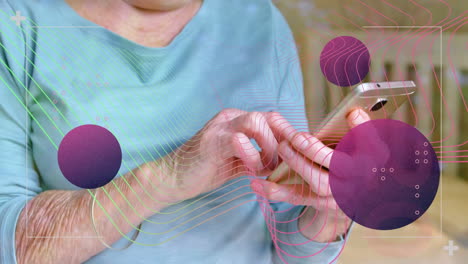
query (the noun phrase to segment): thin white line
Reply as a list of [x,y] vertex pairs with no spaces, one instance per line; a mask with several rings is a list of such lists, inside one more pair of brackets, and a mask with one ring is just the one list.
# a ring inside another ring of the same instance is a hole
[[102,28],[99,26],[32,26],[32,28]]
[[102,238],[104,237],[94,236],[27,236],[27,238]]
[[362,26],[362,28],[438,28],[442,29],[442,26]]
[[[443,72],[444,74],[443,67],[443,41],[442,28],[440,28],[440,65],[441,69],[440,74],[440,84],[441,88],[440,105],[440,129],[441,153],[445,153],[443,151],[443,139],[442,141],[443,135],[443,110],[442,106],[443,104],[442,100],[443,86]],[[443,209],[443,204],[442,200],[443,200],[442,173],[441,172],[439,176],[440,178],[440,188],[441,192],[440,203],[440,230],[442,234],[443,232],[443,212],[442,207]]]
[[444,236],[440,235],[438,236],[363,236],[363,238],[441,238]]
[[[29,238],[71,238],[69,239],[76,238],[74,239],[81,238],[98,238],[103,239],[103,237],[95,236],[30,236],[28,235],[29,231],[29,217],[27,217],[26,220],[26,237]],[[32,26],[32,28],[60,28],[64,29],[73,28],[100,28],[100,26]],[[28,128],[28,126],[29,116],[27,111],[26,112],[26,124]],[[26,152],[26,163],[27,165],[28,161],[29,148]],[[29,191],[29,181],[26,181],[26,191]],[[26,174],[25,174],[27,177],[27,166],[25,166],[26,168]],[[25,108],[29,109],[27,103]],[[27,92],[26,95],[26,99],[28,95],[28,93]],[[28,134],[26,134],[26,138],[28,138]],[[28,100],[25,101],[28,102]]]
[[[30,137],[29,131],[31,131],[30,126],[31,126],[29,113],[29,97],[28,99],[29,94],[27,91],[25,94],[25,104],[26,108],[25,115],[25,123],[27,131],[25,134],[25,142],[29,142],[29,135]],[[28,172],[28,166],[26,165],[25,168],[26,188],[27,189],[24,191],[26,198],[29,191],[29,187]],[[29,217],[25,216],[26,218],[26,235],[28,238],[29,230]],[[26,148],[25,158],[26,164],[29,164],[28,156],[30,155],[30,149]],[[25,207],[22,208],[25,210],[29,210],[27,204],[30,201],[27,201]],[[25,215],[30,215],[27,211]],[[31,158],[32,160],[32,156],[31,154]]]
[[[362,26],[362,28],[438,28],[440,31],[440,75],[439,73],[441,95],[440,98],[440,139],[441,143],[440,148],[443,154],[443,144],[442,140],[443,134],[443,109],[442,104],[443,104],[442,100],[443,84],[443,57],[442,59],[443,51],[443,35],[442,26]],[[442,172],[439,176],[440,192],[441,192],[440,199],[440,233],[443,233],[443,201],[442,203],[443,197],[443,187]],[[404,237],[395,237],[392,236],[388,237],[381,237],[384,238],[406,238]],[[430,236],[428,237],[419,237],[421,238],[442,237],[440,236]],[[412,238],[418,238],[417,236]],[[371,237],[365,237],[368,238],[373,238]],[[410,237],[405,237],[408,238]]]

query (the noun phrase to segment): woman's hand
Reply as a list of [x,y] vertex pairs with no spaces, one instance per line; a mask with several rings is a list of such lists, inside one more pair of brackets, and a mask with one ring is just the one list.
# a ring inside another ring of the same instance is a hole
[[[339,235],[345,233],[349,226],[351,221],[346,216],[338,207],[332,195],[329,184],[329,177],[328,170],[333,153],[333,149],[325,145],[319,140],[306,133],[285,133],[278,129],[272,126],[276,134],[282,134],[284,140],[279,145],[279,155],[283,161],[298,175],[302,178],[303,184],[282,184],[269,181],[260,180],[256,180],[254,184],[261,184],[263,194],[267,199],[299,205],[303,205],[312,207],[316,210],[311,210],[306,207],[302,216],[299,220],[299,229],[304,235],[310,239],[321,242],[333,240]],[[348,115],[348,124],[352,128],[371,119],[363,110],[355,110]]]
[[[151,164],[155,166],[165,166],[166,176],[162,179],[162,183],[171,189],[170,193],[177,193],[177,201],[191,198],[219,187],[227,181],[242,175],[268,175],[276,167],[278,162],[277,151],[278,143],[270,128],[265,114],[258,112],[247,112],[235,109],[225,109],[206,124],[204,128],[191,139],[172,153],[156,163]],[[254,139],[262,149],[260,153],[249,140]]]

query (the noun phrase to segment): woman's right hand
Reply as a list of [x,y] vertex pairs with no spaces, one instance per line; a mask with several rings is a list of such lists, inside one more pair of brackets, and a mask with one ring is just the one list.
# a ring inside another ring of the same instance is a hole
[[[175,199],[180,201],[191,198],[219,187],[227,181],[243,175],[267,176],[277,167],[278,161],[277,151],[278,143],[268,123],[275,115],[281,117],[277,113],[246,112],[236,109],[225,109],[208,122],[192,139],[161,160],[152,163],[153,166],[165,166],[164,175],[161,183],[165,188],[169,187],[171,195],[175,195]],[[262,151],[257,150],[249,139],[255,139]]]

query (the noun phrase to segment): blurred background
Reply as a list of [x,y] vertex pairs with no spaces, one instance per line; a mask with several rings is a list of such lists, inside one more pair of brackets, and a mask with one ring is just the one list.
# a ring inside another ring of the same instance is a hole
[[372,0],[277,0],[274,1],[288,21],[294,33],[303,71],[307,110],[311,128],[318,125],[328,112],[332,110],[348,92],[350,88],[341,88],[327,82],[321,71],[319,63],[320,53],[328,41],[339,36],[354,36],[367,45],[371,55],[371,70],[364,81],[383,81],[412,80],[417,84],[418,92],[393,117],[417,127],[431,142],[439,158],[442,172],[438,194],[429,211],[413,224],[401,229],[390,231],[374,231],[356,225],[338,263],[468,263],[468,0],[402,0],[396,1]]

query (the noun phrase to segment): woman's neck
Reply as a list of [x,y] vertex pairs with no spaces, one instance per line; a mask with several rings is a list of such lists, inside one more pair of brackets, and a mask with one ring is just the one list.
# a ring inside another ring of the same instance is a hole
[[120,35],[141,45],[152,47],[163,47],[169,45],[172,41],[182,30],[185,26],[193,17],[201,7],[202,0],[193,0],[178,8],[167,11],[152,10],[135,7],[123,0],[65,0],[75,11],[83,17]]

